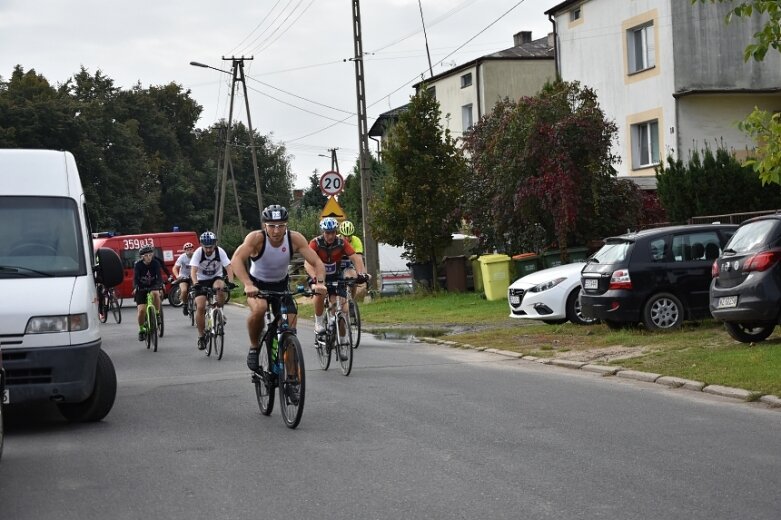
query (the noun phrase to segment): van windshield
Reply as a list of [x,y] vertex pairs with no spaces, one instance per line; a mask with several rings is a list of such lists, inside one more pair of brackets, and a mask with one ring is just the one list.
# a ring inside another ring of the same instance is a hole
[[28,197],[4,196],[0,199],[0,270],[0,278],[11,278],[66,277],[87,275],[84,257],[84,247],[80,230],[77,205],[73,199],[57,197]]

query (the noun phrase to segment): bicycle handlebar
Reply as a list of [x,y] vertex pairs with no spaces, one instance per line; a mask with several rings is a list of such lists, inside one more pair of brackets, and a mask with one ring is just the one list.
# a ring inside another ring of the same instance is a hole
[[276,297],[295,296],[299,295],[308,296],[312,296],[317,294],[309,289],[307,289],[302,285],[298,285],[295,291],[286,290],[284,291],[278,291],[264,290],[260,289],[257,294],[250,296],[246,296],[249,298],[261,298],[266,299],[270,297]]

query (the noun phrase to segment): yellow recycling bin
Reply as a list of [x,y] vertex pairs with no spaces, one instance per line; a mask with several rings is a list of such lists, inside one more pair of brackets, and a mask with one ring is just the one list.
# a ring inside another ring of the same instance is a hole
[[507,292],[510,282],[510,256],[502,254],[481,255],[478,260],[481,267],[481,273],[486,299],[493,301],[507,298]]

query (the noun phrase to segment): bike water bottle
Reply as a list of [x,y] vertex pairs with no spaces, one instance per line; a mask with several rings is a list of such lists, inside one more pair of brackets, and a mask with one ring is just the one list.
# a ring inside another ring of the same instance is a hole
[[282,365],[278,358],[278,340],[275,335],[272,340],[271,348],[272,358],[272,371],[276,374],[281,373],[282,369]]

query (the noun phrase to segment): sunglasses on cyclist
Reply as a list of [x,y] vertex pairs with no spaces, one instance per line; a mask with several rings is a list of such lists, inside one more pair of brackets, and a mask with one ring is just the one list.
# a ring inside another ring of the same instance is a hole
[[282,224],[266,224],[267,228],[269,229],[278,230],[285,229],[287,226],[288,225],[284,223]]

